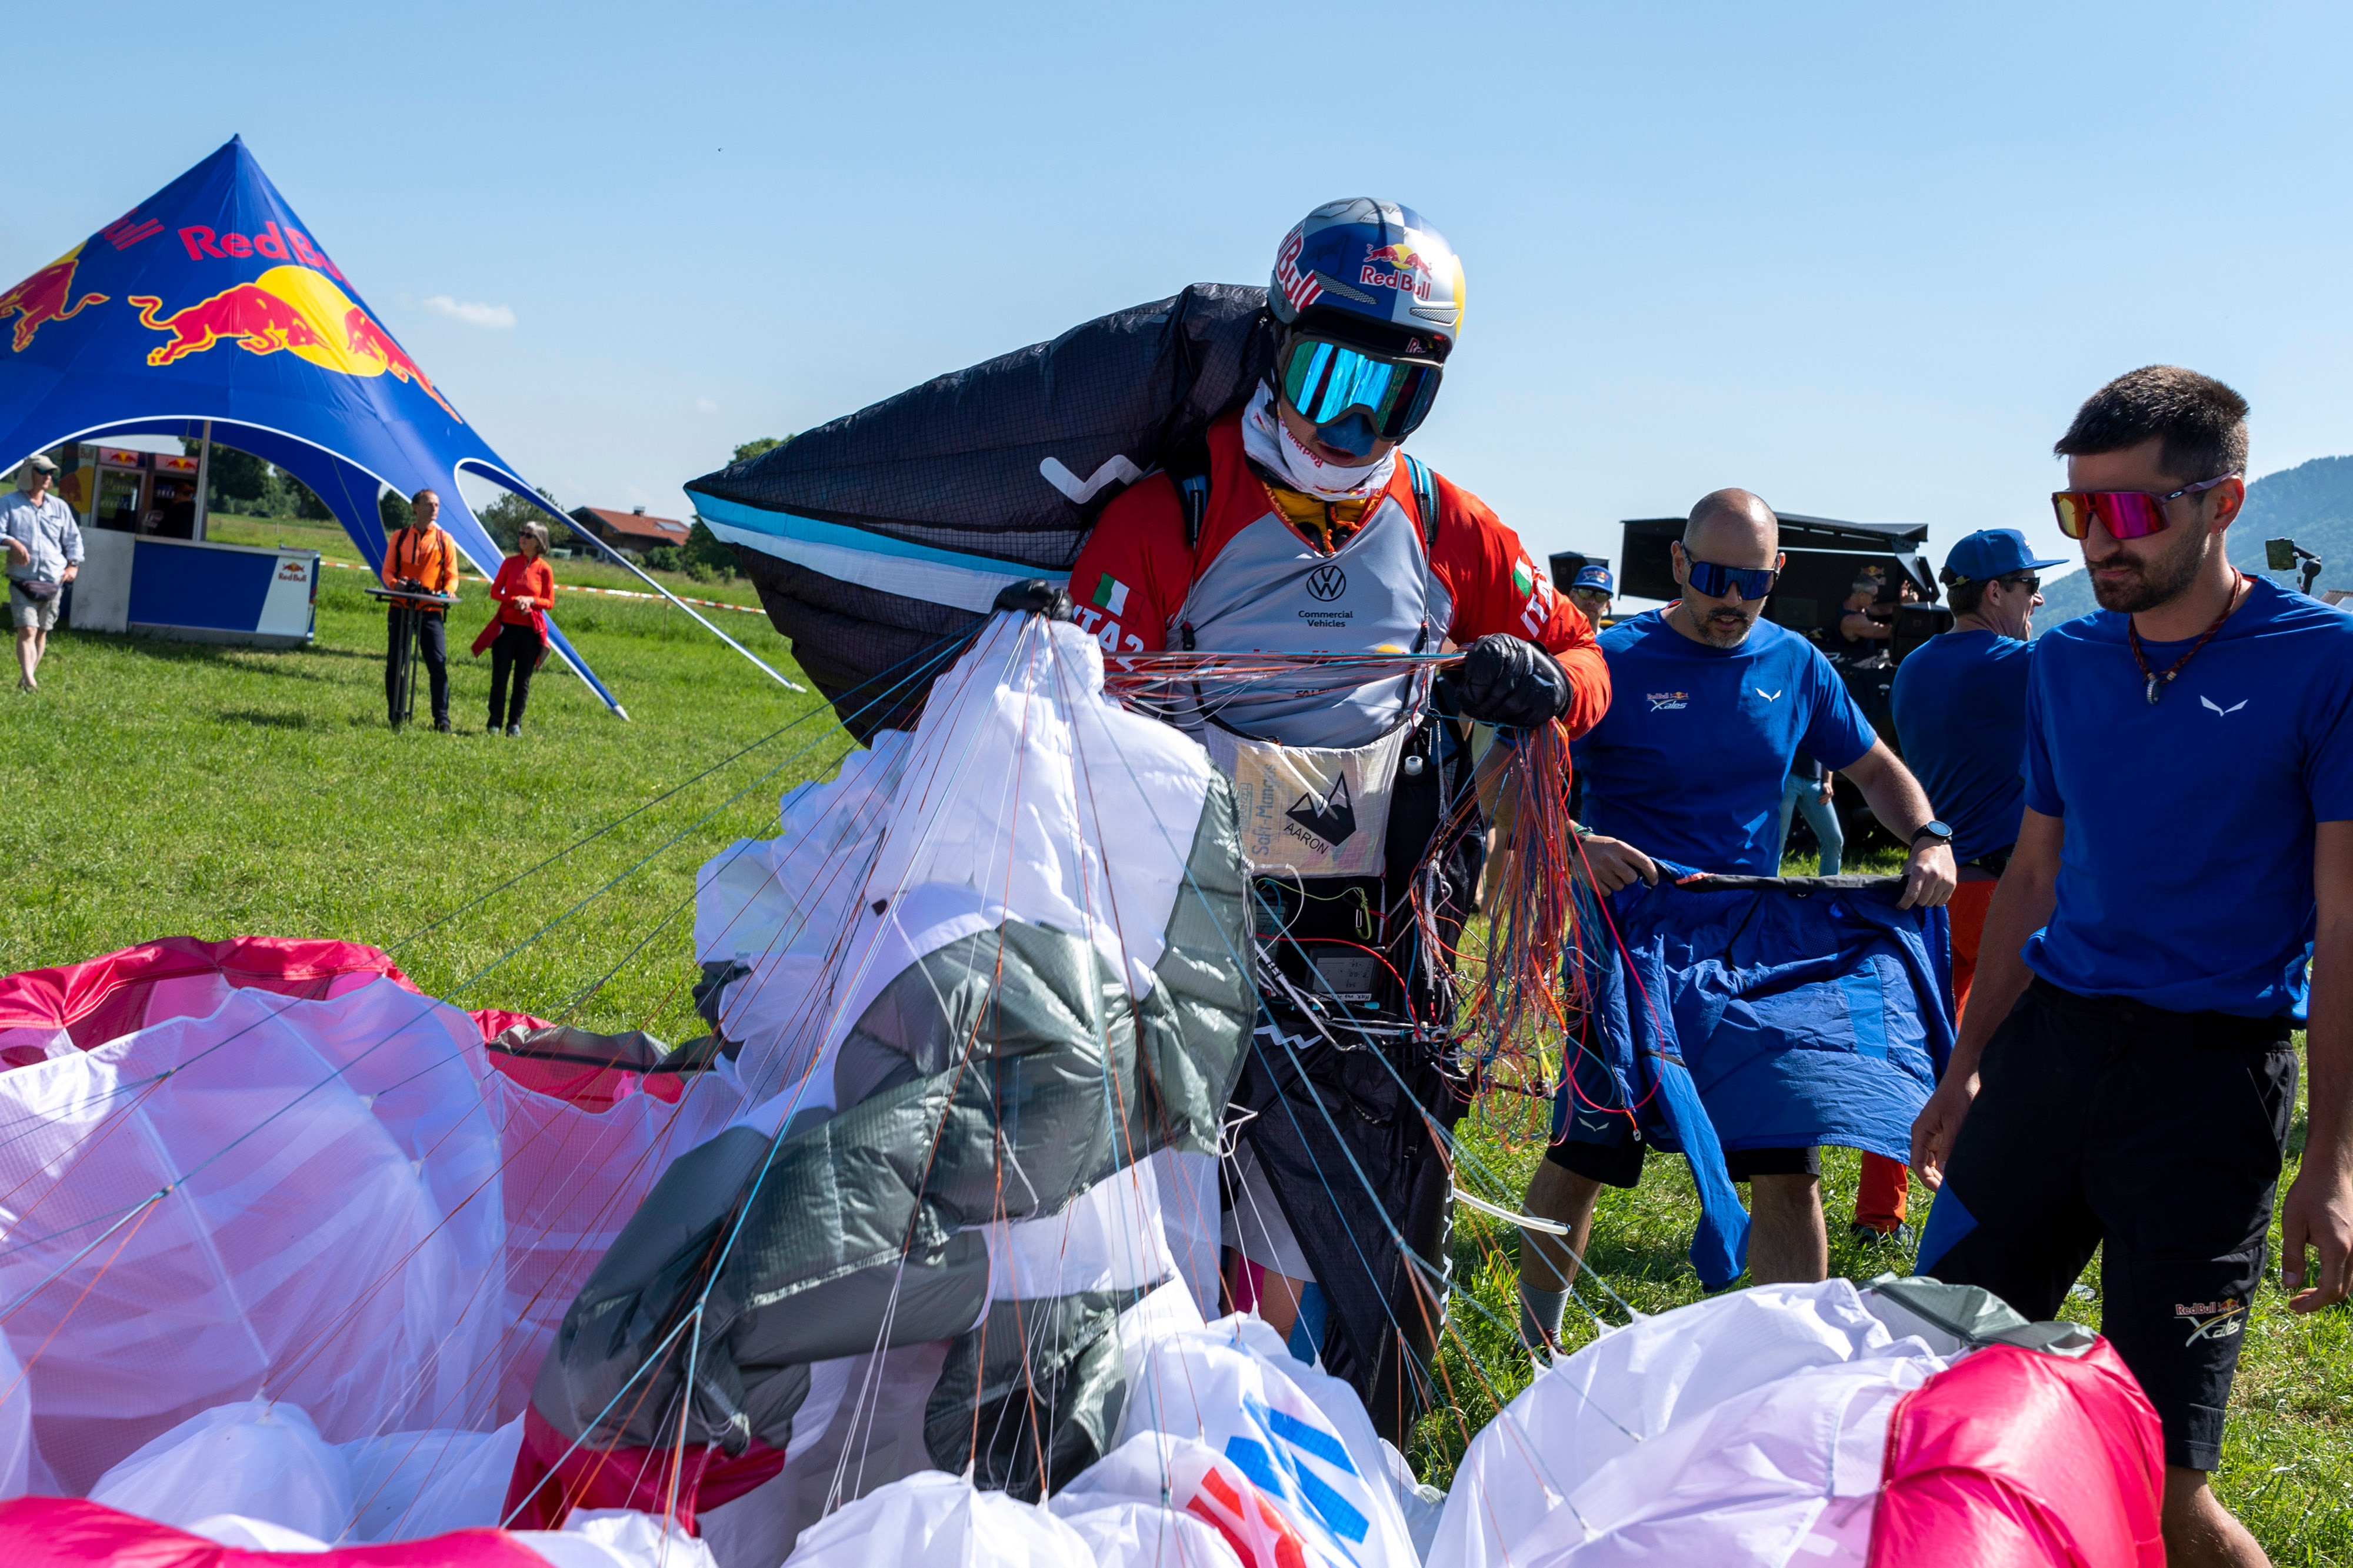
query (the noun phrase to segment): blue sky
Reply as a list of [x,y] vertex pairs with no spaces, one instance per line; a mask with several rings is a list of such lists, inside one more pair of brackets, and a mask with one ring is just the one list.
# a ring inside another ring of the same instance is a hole
[[1198,279],[1263,281],[1278,237],[1311,205],[1338,195],[1388,195],[1423,211],[1465,258],[1470,296],[1464,340],[1417,451],[1493,504],[1535,548],[1617,552],[1619,518],[1680,512],[1708,489],[1739,483],[1788,510],[1931,524],[1932,557],[1972,527],[2015,526],[2071,556],[2049,523],[2050,446],[2084,395],[2122,369],[2169,360],[2222,375],[2253,400],[2256,472],[2353,448],[2353,310],[2347,288],[2348,13],[2305,5],[1067,6],[303,7],[223,3],[203,8],[118,4],[96,32],[67,21],[15,70],[0,277],[27,274],[238,132],[384,319],[498,450],[565,501],[683,512],[679,488],[749,437],[801,429],[912,384]]

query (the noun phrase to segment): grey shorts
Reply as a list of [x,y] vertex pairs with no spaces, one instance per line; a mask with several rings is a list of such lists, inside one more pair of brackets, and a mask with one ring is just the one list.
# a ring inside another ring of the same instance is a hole
[[9,592],[10,624],[16,628],[33,628],[46,632],[56,626],[63,595],[59,594],[46,600],[35,600],[12,582]]

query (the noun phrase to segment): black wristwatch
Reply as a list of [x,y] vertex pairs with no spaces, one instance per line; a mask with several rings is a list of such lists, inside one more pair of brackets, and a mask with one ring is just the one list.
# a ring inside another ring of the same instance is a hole
[[1949,848],[1954,837],[1953,830],[1942,820],[1931,820],[1917,830],[1911,839],[1911,847],[1916,849],[1924,839],[1933,839]]

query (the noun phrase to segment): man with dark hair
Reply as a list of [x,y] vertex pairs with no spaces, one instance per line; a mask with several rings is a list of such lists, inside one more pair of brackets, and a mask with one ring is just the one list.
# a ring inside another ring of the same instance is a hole
[[2170,366],[2120,376],[2086,402],[2055,450],[2068,459],[2068,488],[2052,498],[2063,531],[2079,541],[2102,612],[2046,631],[2027,676],[2024,804],[2016,846],[1990,903],[1972,1000],[1946,1077],[1915,1123],[1912,1162],[1938,1194],[1920,1247],[1919,1271],[1989,1289],[2030,1318],[2052,1318],[2095,1248],[2101,1250],[2102,1327],[2152,1401],[2165,1432],[2165,1541],[2169,1563],[2263,1563],[2263,1551],[2211,1492],[2239,1347],[2265,1262],[2267,1227],[2296,1092],[2293,1028],[2305,1024],[2310,1072],[2306,1156],[2282,1208],[2282,1283],[2300,1313],[2345,1299],[2353,1248],[2353,618],[2231,566],[2224,536],[2243,505],[2247,404],[2221,382]]
[[[1779,872],[1779,805],[1794,757],[1801,751],[1851,778],[1887,829],[1912,846],[1902,906],[1943,904],[1955,886],[1948,832],[1911,775],[1875,733],[1830,663],[1808,640],[1758,617],[1785,559],[1778,545],[1778,518],[1757,495],[1725,489],[1701,500],[1670,556],[1682,597],[1669,606],[1622,620],[1599,639],[1614,693],[1609,710],[1572,752],[1586,783],[1584,859],[1602,893],[1659,876],[1652,854],[1712,872],[1770,876]],[[1726,1162],[1733,1178],[1751,1187],[1750,1277],[1755,1283],[1822,1280],[1829,1263],[1816,1147],[1733,1150]],[[1569,1226],[1568,1247],[1582,1255],[1601,1186],[1636,1186],[1646,1152],[1622,1117],[1571,1117],[1563,1141],[1550,1147],[1527,1192],[1526,1212]],[[1550,1236],[1529,1232],[1522,1255],[1523,1335],[1556,1342],[1575,1260]]]
[[[439,504],[438,494],[428,488],[419,489],[411,499],[411,521],[389,536],[380,574],[385,586],[444,595],[455,594],[458,583],[458,552],[450,536],[436,525]],[[388,706],[395,702],[413,615],[418,655],[427,670],[435,730],[450,732],[445,605],[429,600],[396,599],[389,602],[385,686]],[[394,707],[389,720],[397,726],[406,715]]]

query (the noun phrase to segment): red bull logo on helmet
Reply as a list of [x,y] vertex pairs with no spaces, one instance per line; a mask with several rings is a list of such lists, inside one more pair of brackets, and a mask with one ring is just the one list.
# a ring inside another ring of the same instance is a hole
[[360,377],[389,374],[403,383],[414,384],[454,418],[461,419],[423,371],[385,331],[323,274],[307,266],[273,267],[253,281],[238,283],[166,315],[159,297],[129,296],[143,326],[171,335],[146,354],[147,364],[161,368],[228,341],[247,352],[260,354],[286,352],[327,370]]
[[1425,301],[1432,294],[1434,268],[1409,242],[1378,247],[1368,245],[1358,279],[1359,284],[1401,290]]
[[38,270],[0,296],[0,322],[16,316],[12,340],[13,352],[22,353],[29,347],[39,329],[49,321],[68,320],[87,306],[106,302],[108,296],[93,292],[74,298],[73,278],[82,247],[78,245],[60,258]]

